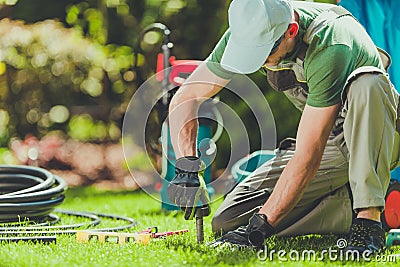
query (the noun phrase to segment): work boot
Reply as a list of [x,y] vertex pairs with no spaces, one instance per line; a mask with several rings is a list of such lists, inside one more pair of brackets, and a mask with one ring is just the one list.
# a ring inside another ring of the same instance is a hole
[[381,252],[385,247],[385,233],[380,222],[377,222],[372,220],[360,218],[356,218],[353,222],[350,232],[350,238],[348,246],[343,251],[358,251],[360,255],[372,255],[376,253]]
[[249,224],[246,226],[241,226],[235,230],[231,231],[219,238],[209,244],[209,246],[213,247],[217,247],[224,244],[233,245],[240,247],[251,247],[259,249],[263,246],[266,237],[272,236],[275,232],[274,228],[268,223],[267,217],[263,214],[255,213],[249,220]]

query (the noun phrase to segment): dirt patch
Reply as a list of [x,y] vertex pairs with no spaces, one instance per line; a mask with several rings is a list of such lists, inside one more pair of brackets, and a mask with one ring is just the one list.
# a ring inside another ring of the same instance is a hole
[[28,137],[24,140],[13,140],[11,143],[11,148],[19,164],[29,165],[42,167],[63,178],[67,182],[70,187],[94,185],[102,188],[113,189],[124,189],[135,190],[139,188],[138,184],[144,185],[148,185],[152,184],[153,179],[150,174],[144,172],[140,172],[140,182],[132,177],[127,167],[121,143],[94,143],[82,142],[74,140],[67,140],[55,135],[51,135],[39,140],[34,137]]

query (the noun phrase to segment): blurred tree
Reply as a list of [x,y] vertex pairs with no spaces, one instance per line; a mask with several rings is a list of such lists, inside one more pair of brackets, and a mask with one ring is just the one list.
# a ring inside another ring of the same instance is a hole
[[[61,23],[49,20],[29,25],[8,20],[1,20],[0,25],[0,67],[0,104],[2,117],[7,119],[7,123],[0,123],[8,129],[0,129],[1,137],[4,143],[9,137],[15,136],[22,137],[29,133],[41,136],[52,130],[65,130],[71,117],[85,113],[103,121],[111,128],[121,118],[124,109],[121,105],[129,100],[130,94],[135,88],[131,82],[135,75],[129,69],[133,61],[132,51],[129,47],[103,46],[86,38],[82,37],[79,31],[72,29],[65,29]],[[101,135],[100,140],[114,139],[120,137],[111,135],[107,131]]]
[[[158,41],[160,36],[152,41],[142,44],[139,63],[142,67],[143,78],[138,80],[138,74],[132,68],[133,49],[141,30],[150,23],[158,21],[166,23],[173,31],[173,41],[181,42],[173,48],[176,56],[182,58],[204,58],[217,39],[218,34],[224,29],[213,25],[221,25],[225,16],[214,16],[225,12],[226,3],[222,0],[210,2],[190,0],[186,1],[168,0],[161,1],[147,0],[93,0],[81,1],[19,0],[15,6],[0,9],[8,11],[3,16],[16,20],[23,20],[33,25],[20,24],[17,28],[15,23],[8,21],[2,24],[4,33],[12,39],[11,43],[2,43],[4,53],[0,58],[3,69],[1,79],[3,96],[1,100],[4,105],[2,125],[7,125],[7,130],[2,135],[3,145],[8,138],[17,135],[21,137],[30,132],[40,136],[53,129],[69,130],[73,137],[84,136],[90,139],[87,135],[71,133],[72,129],[78,129],[77,122],[87,123],[87,119],[73,119],[81,113],[88,113],[93,123],[108,122],[117,122],[119,127],[122,113],[139,82],[147,78],[155,72],[156,55],[160,48]],[[62,122],[48,122],[50,110],[69,114]],[[79,58],[87,59],[91,52],[83,42],[97,49],[99,59],[92,58],[82,63]],[[16,31],[21,31],[28,37],[25,43],[19,43],[13,39],[17,35]],[[53,47],[60,47],[56,52],[48,50],[48,40],[52,40]],[[59,20],[61,24],[47,21],[44,25],[43,20],[53,18]],[[197,25],[201,25],[203,35],[195,34]],[[63,30],[62,23],[66,27],[73,27],[74,31]],[[34,95],[32,103],[27,104],[30,95]],[[187,30],[179,25],[193,25]],[[36,58],[44,61],[36,64]],[[70,47],[63,51],[67,45],[69,41]],[[58,31],[52,30],[53,25]],[[209,18],[205,24],[205,17]],[[17,108],[15,102],[19,103]]]
[[[203,59],[207,57],[227,27],[227,11],[230,1],[222,0],[83,0],[1,0],[0,5],[0,13],[2,18],[6,17],[15,20],[24,20],[26,24],[4,19],[0,24],[0,102],[0,145],[5,145],[12,136],[22,137],[29,132],[40,136],[51,130],[62,130],[74,137],[86,140],[107,140],[118,138],[123,113],[131,96],[142,81],[154,73],[156,69],[156,55],[160,50],[161,35],[154,34],[141,43],[141,51],[134,51],[141,30],[151,23],[162,22],[171,29],[171,40],[174,44],[173,53],[178,59]],[[263,89],[275,116],[278,135],[278,141],[287,136],[295,136],[298,121],[300,116],[298,111],[289,104],[284,95],[269,89],[264,77],[255,74],[250,76]],[[140,72],[133,68],[133,52],[140,52],[139,60]],[[247,121],[248,112],[244,106],[238,105],[236,111]],[[251,137],[254,151],[259,146],[258,133]],[[230,96],[224,96],[224,102],[233,106],[236,100]],[[248,127],[250,135],[255,124],[249,119]],[[219,149],[229,149],[228,143],[221,143]],[[6,6],[5,2],[13,4]]]

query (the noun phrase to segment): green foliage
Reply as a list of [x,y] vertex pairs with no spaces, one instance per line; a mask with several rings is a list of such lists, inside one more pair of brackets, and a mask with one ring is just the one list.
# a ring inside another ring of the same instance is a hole
[[0,110],[0,137],[16,135],[20,137],[28,133],[43,135],[52,130],[60,129],[64,130],[71,115],[82,112],[90,113],[107,123],[119,120],[122,115],[122,105],[129,97],[135,87],[130,83],[134,74],[130,69],[133,62],[132,49],[125,46],[102,45],[82,36],[78,30],[64,28],[61,23],[50,20],[30,25],[26,25],[20,22],[4,20],[0,24],[0,33],[2,37],[0,41],[0,106],[5,108]]
[[107,40],[107,32],[104,26],[105,20],[101,11],[101,9],[93,8],[89,6],[88,2],[83,1],[75,5],[68,6],[66,12],[66,21],[69,25],[73,26],[77,29],[82,32],[87,28],[87,36],[91,39],[99,43],[104,44]]
[[94,142],[99,141],[116,140],[120,137],[121,133],[119,129],[113,121],[108,124],[101,120],[95,120],[88,114],[83,114],[81,115],[76,115],[71,118],[68,124],[67,132],[70,137],[77,140],[86,141],[90,141]]
[[152,167],[149,163],[148,156],[145,152],[139,151],[133,155],[129,158],[125,159],[127,160],[127,166],[125,166],[131,170],[144,171],[151,171],[153,166]]
[[19,0],[0,0],[0,5],[15,5],[18,1]]
[[13,154],[9,149],[5,148],[0,148],[0,164],[17,164],[17,160]]

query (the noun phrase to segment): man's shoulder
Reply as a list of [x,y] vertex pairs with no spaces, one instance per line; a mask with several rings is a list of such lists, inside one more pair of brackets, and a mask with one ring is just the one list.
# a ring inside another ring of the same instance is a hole
[[232,77],[233,73],[223,68],[220,64],[223,55],[231,34],[230,29],[228,28],[220,39],[215,47],[211,53],[206,60],[207,66],[210,70],[211,71],[218,76],[225,79],[229,79]]
[[300,35],[304,35],[307,30],[313,21],[323,12],[335,6],[335,5],[323,3],[318,3],[302,1],[292,1],[294,10],[298,15],[299,17]]
[[333,7],[337,5],[326,3],[313,2],[305,1],[291,1],[292,5],[295,10],[316,10],[319,12],[321,12],[328,9]]
[[231,33],[229,28],[228,28],[221,37],[211,53],[211,54],[207,60],[215,63],[220,63],[220,61],[224,52],[230,37]]

